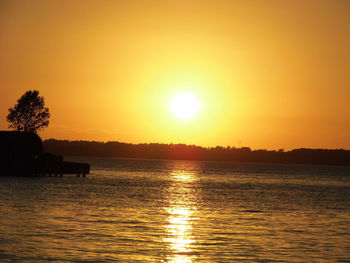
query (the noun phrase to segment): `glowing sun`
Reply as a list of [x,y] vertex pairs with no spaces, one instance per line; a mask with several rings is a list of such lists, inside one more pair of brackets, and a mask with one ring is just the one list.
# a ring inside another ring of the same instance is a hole
[[189,119],[195,117],[199,111],[200,105],[198,98],[193,93],[187,92],[182,92],[184,93],[180,93],[173,97],[171,101],[171,110],[174,115],[175,116],[180,119]]

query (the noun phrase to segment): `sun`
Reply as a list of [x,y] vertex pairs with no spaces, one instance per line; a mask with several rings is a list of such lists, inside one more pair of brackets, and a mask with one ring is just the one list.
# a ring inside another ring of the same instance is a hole
[[185,120],[190,119],[196,116],[199,110],[200,106],[199,100],[198,99],[196,95],[190,92],[182,92],[173,97],[171,101],[171,110],[172,112],[177,118]]

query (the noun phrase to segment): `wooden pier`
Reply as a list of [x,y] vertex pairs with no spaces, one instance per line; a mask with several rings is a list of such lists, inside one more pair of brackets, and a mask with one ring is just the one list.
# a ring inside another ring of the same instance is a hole
[[78,163],[72,162],[62,161],[50,167],[40,167],[40,166],[35,170],[35,174],[38,175],[59,177],[63,177],[64,174],[75,174],[78,178],[81,177],[85,178],[88,173],[89,175],[90,169],[90,165],[86,163]]

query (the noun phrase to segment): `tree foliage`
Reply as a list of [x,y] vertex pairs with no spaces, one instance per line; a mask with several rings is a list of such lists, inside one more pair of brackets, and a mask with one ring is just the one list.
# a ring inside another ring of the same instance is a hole
[[13,108],[9,108],[9,113],[7,116],[7,120],[9,123],[9,128],[14,128],[19,131],[30,132],[36,132],[48,126],[50,114],[49,109],[45,107],[44,98],[39,95],[39,91],[35,90],[29,90],[16,102],[18,102]]

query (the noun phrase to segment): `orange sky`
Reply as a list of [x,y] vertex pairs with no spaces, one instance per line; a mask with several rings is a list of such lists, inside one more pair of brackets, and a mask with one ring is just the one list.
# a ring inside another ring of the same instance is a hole
[[[40,134],[43,138],[74,139],[105,141],[114,140],[136,143],[145,142],[182,143],[206,146],[248,146],[252,148],[287,149],[303,147],[320,148],[350,148],[350,4],[347,0],[283,1],[204,1],[179,0],[175,1],[68,1],[11,1],[1,0],[0,8],[0,129],[7,129],[6,117],[7,111],[26,90],[33,89],[39,90],[51,112],[50,126]],[[188,120],[177,119],[170,111],[170,99],[184,90],[197,94],[201,106],[197,116]]]

